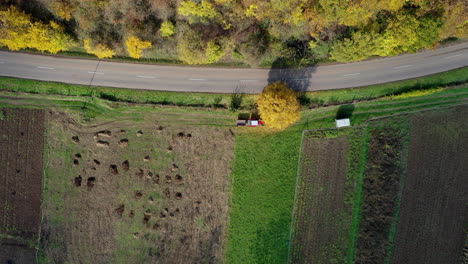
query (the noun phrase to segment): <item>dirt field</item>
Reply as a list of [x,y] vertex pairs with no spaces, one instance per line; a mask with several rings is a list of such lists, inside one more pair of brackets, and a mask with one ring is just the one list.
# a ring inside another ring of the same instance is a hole
[[400,187],[400,181],[404,173],[405,167],[404,163],[406,156],[404,151],[405,131],[403,124],[393,123],[389,124],[385,123],[383,124],[373,124],[374,126],[370,132],[371,138],[369,144],[367,169],[365,173],[363,188],[363,197],[362,216],[356,252],[356,263],[385,263],[385,259],[390,241],[389,240],[389,235],[397,206]]
[[415,264],[448,263],[462,263],[463,250],[466,227],[468,223],[468,211],[466,206],[468,202],[468,183],[467,179],[468,163],[468,106],[459,106],[450,110],[423,112],[413,116],[411,123],[412,128],[411,133],[408,166],[408,171],[401,204],[400,216],[395,237],[395,245],[392,262],[398,264],[411,263]]
[[335,259],[346,254],[346,248],[343,248],[343,235],[348,232],[350,221],[350,208],[345,203],[348,144],[348,138],[346,135],[337,138],[323,139],[306,138],[303,144],[302,173],[298,191],[298,196],[295,214],[295,221],[290,261],[292,263],[329,263],[331,259]]
[[0,263],[36,263],[36,249],[41,219],[41,209],[40,211],[42,186],[45,115],[43,110],[15,109],[0,109],[0,229]]
[[84,127],[78,125],[66,115],[54,112],[50,115],[48,141],[48,164],[46,173],[44,201],[44,220],[42,226],[41,257],[45,262],[94,263],[218,263],[223,258],[227,225],[231,162],[233,158],[234,137],[230,129],[201,126],[184,126],[157,122],[156,120],[111,122],[100,125]]

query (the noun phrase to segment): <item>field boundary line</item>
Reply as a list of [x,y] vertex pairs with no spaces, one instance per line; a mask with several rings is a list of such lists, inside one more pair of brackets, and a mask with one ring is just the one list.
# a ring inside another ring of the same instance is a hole
[[42,183],[41,203],[40,206],[40,218],[39,230],[37,238],[37,246],[35,254],[36,259],[36,263],[40,263],[39,259],[41,244],[40,245],[42,230],[42,225],[44,218],[43,210],[44,210],[44,194],[46,187],[46,171],[49,165],[50,161],[50,151],[47,138],[48,139],[50,128],[50,114],[46,112],[44,114],[45,121],[44,119],[44,147],[42,155],[43,162]]
[[289,239],[288,252],[287,263],[290,263],[293,234],[294,223],[295,219],[294,215],[297,208],[297,202],[298,190],[299,180],[302,170],[302,165],[301,167],[303,155],[303,147],[305,136],[305,132],[306,134],[307,130],[303,130],[302,132],[300,148],[299,149],[299,154],[297,171],[295,189],[293,208],[291,218],[290,230]]
[[402,173],[400,179],[399,190],[397,194],[396,201],[395,209],[391,226],[388,237],[389,244],[387,245],[384,264],[391,264],[395,243],[395,237],[399,221],[400,215],[401,201],[402,203],[404,189],[406,185],[406,180],[408,172],[408,168],[411,134],[411,122],[409,119],[405,122],[406,130],[403,139],[403,146],[400,157],[400,165],[402,169]]

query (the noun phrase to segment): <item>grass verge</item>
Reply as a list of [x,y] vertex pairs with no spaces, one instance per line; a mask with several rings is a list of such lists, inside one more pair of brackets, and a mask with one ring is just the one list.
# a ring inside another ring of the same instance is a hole
[[[155,104],[185,106],[223,108],[229,108],[236,96],[232,94],[198,93],[192,93],[161,91],[139,90],[130,89],[70,84],[5,77],[0,77],[0,90],[41,94],[73,96],[84,96],[95,97],[116,102],[144,103]],[[468,67],[458,69],[414,79],[376,85],[344,89],[312,92],[308,92],[300,96],[300,100],[304,107],[308,108],[367,100],[393,95],[396,95],[411,91],[431,89],[446,86],[468,83]],[[243,95],[240,102],[237,102],[240,109],[250,109],[254,106],[256,99],[256,95]]]

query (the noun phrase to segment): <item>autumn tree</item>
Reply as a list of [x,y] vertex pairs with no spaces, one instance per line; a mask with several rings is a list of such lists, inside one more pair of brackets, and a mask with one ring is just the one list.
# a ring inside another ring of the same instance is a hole
[[300,116],[300,104],[297,98],[296,92],[289,88],[286,83],[276,82],[267,86],[260,95],[257,101],[257,105],[259,113],[263,121],[265,121],[266,125],[273,128],[284,129],[299,120]]
[[178,13],[183,16],[188,17],[190,23],[195,23],[199,22],[204,23],[208,22],[209,19],[213,19],[219,15],[214,7],[212,3],[206,0],[202,0],[198,3],[192,0],[182,1],[178,9]]
[[143,50],[152,46],[151,42],[147,41],[144,41],[134,36],[130,36],[126,41],[126,45],[127,51],[132,58],[141,58]]
[[2,25],[0,29],[0,43],[6,46],[11,50],[18,50],[26,48],[32,48],[42,52],[46,51],[54,54],[60,51],[66,50],[73,45],[72,39],[64,32],[64,28],[52,20],[48,25],[41,22],[33,22],[31,16],[17,10],[16,7],[12,6],[6,10],[0,12],[0,21]]
[[72,14],[76,9],[76,7],[71,1],[67,0],[53,0],[51,4],[51,8],[57,16],[69,22],[72,18]]

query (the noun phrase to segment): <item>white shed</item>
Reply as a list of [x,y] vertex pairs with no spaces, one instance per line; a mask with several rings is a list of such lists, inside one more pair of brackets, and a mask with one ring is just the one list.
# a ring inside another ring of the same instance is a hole
[[348,118],[344,119],[337,119],[336,122],[336,126],[337,128],[350,126],[350,119]]

